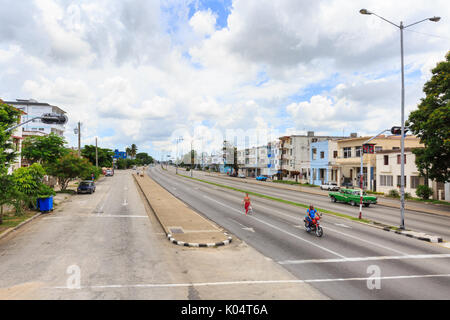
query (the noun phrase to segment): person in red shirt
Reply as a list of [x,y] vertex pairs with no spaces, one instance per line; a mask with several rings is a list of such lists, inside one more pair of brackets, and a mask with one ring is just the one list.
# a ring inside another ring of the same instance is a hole
[[249,210],[249,208],[251,204],[250,199],[248,195],[248,193],[246,193],[246,197],[245,195],[243,202],[244,202],[245,212],[246,216]]

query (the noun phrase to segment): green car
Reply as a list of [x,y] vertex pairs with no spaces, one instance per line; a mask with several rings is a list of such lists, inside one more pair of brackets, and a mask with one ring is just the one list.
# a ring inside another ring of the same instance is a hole
[[[341,189],[340,191],[334,192],[329,192],[329,196],[330,196],[332,202],[342,202],[349,203],[353,206],[357,206],[360,202],[360,190],[356,189]],[[377,197],[367,195],[366,192],[363,192],[363,204],[366,208],[367,207],[371,204],[376,204],[377,202]]]

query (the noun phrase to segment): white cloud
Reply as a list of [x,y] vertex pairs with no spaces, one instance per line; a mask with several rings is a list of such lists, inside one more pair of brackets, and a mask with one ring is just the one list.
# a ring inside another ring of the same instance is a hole
[[[195,12],[189,17],[191,1],[177,0],[166,2],[151,0],[145,2],[100,0],[84,2],[66,0],[18,1],[4,0],[5,4],[0,9],[0,77],[2,99],[31,98],[61,106],[69,115],[67,138],[72,145],[77,144],[71,129],[78,120],[83,122],[83,141],[92,141],[97,134],[108,147],[119,147],[134,143],[156,149],[173,149],[173,133],[185,130],[183,134],[190,137],[199,129],[203,136],[212,135],[216,146],[219,140],[217,132],[225,133],[226,129],[277,128],[286,133],[313,130],[320,132],[375,132],[388,122],[397,124],[400,118],[399,37],[398,30],[374,16],[363,16],[358,12],[363,6],[389,19],[412,22],[434,15],[444,16],[440,23],[424,22],[411,30],[448,37],[450,8],[444,0],[435,0],[432,7],[426,0],[414,0],[409,2],[324,0],[320,1],[292,0],[234,0],[227,19],[227,27],[218,28],[219,13],[207,8]],[[448,40],[405,31],[405,62],[407,67],[406,112],[414,109],[422,95],[422,88],[436,62],[443,60],[448,48]]]
[[193,15],[189,21],[189,24],[196,33],[202,36],[209,35],[210,35],[215,31],[215,27],[217,16],[209,9],[205,11],[198,11]]

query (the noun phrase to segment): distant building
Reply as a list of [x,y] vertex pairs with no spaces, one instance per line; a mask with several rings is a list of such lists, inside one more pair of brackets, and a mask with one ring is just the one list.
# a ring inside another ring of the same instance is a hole
[[[47,103],[42,103],[32,99],[27,100],[23,99],[16,99],[16,101],[5,101],[5,103],[13,106],[25,112],[25,114],[22,119],[23,122],[46,113],[66,114],[66,112],[60,108],[56,106],[51,105]],[[65,129],[65,125],[51,124],[43,124],[39,118],[22,126],[22,131],[27,131],[29,136],[32,133],[36,132],[36,135],[40,135],[43,133],[47,134],[54,133],[60,136],[63,136]]]
[[[20,154],[21,154],[22,148],[22,141],[24,138],[22,135],[22,131],[20,126],[12,131],[11,137],[13,145],[13,148],[17,155],[13,163],[9,166],[8,170],[8,174],[10,174],[15,170],[21,167],[22,166],[22,162]],[[18,123],[19,124],[23,122],[23,117],[26,116],[25,112],[21,110],[21,115],[19,116]],[[8,104],[10,103],[4,102]]]

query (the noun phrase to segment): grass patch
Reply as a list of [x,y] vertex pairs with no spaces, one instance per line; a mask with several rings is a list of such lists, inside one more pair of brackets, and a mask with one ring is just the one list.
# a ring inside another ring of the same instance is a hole
[[56,191],[57,195],[58,193],[65,194],[76,194],[76,191],[75,190],[67,189],[66,190],[62,190]]
[[426,200],[418,198],[411,198],[407,200],[412,200],[418,202],[431,203],[435,204],[450,205],[450,202],[443,201],[431,199],[426,199]]
[[274,180],[271,182],[278,183],[292,185],[298,185],[308,187],[319,187],[319,186],[308,183],[301,183],[293,181],[287,180]]
[[22,222],[28,219],[37,214],[37,212],[35,211],[25,211],[23,215],[17,216],[12,212],[6,213],[4,213],[3,218],[3,222],[0,226],[0,234],[4,231],[10,228],[14,228]]
[[[179,175],[190,179],[209,184],[220,187],[239,192],[243,193],[247,193],[251,195],[275,201],[308,209],[309,205],[304,204],[287,200],[266,195],[250,191],[240,189],[220,184],[200,179],[178,174]],[[369,224],[373,221],[366,219],[361,219],[348,215],[324,209],[316,208],[319,212],[330,214],[335,216]]]

